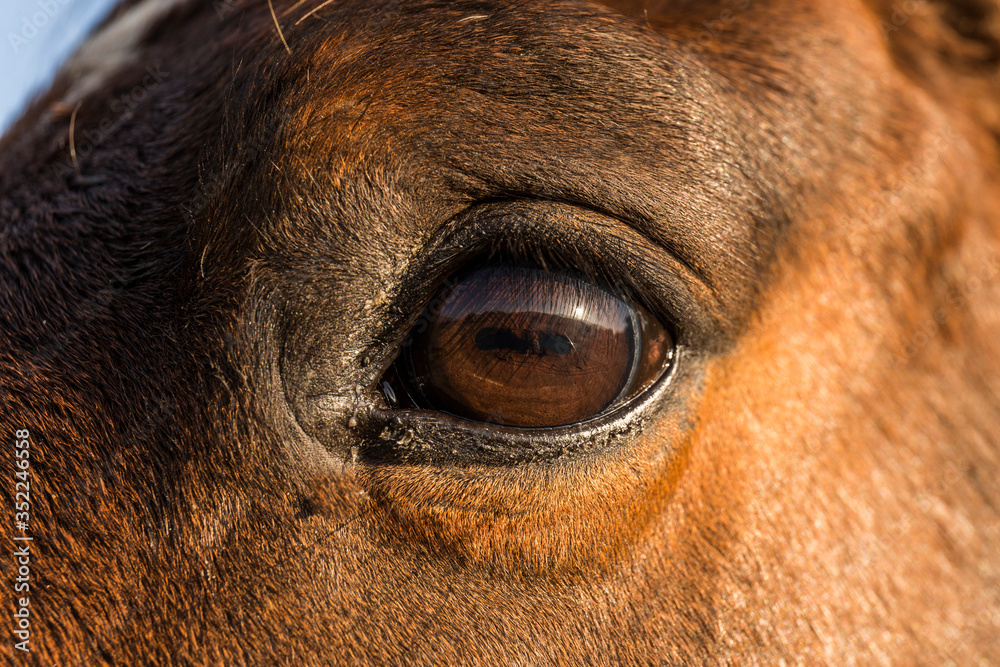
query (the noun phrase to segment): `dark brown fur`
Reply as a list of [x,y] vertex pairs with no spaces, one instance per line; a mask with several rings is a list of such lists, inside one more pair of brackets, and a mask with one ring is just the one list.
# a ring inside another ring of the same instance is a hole
[[[320,2],[234,2],[184,3],[156,22],[129,61],[79,104],[66,102],[73,75],[65,72],[0,142],[0,422],[7,453],[17,428],[32,431],[32,654],[24,656],[5,639],[1,655],[38,664],[777,664],[1000,664],[1000,86],[1000,6],[987,0],[630,2],[336,1],[307,16]],[[607,248],[604,256],[647,276],[676,317],[687,349],[672,393],[617,434],[577,438],[561,458],[496,464],[461,454],[480,437],[418,425],[397,433],[373,403],[371,386],[392,358],[415,305],[461,255],[448,235],[488,227],[474,212],[493,206],[513,221],[504,236]],[[15,458],[4,453],[2,494],[11,507]],[[135,95],[152,65],[165,74]],[[12,559],[4,558],[5,592],[13,591]]]

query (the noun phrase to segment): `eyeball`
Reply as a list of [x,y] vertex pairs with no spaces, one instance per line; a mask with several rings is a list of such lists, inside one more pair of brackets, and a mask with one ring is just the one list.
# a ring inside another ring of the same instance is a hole
[[[418,408],[439,411],[470,420],[517,428],[547,428],[570,425],[597,418],[641,393],[667,369],[675,351],[672,335],[645,307],[610,287],[573,274],[532,267],[501,265],[478,268],[464,273],[440,289],[404,343],[391,374]],[[381,383],[393,393],[391,405],[399,392],[389,381]]]

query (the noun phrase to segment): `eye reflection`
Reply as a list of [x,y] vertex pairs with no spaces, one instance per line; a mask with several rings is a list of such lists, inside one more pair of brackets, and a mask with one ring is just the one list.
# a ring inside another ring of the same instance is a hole
[[[516,427],[539,428],[567,425],[593,418],[637,394],[660,375],[672,355],[673,343],[667,331],[649,312],[599,284],[567,274],[516,266],[492,266],[475,270],[442,289],[431,303],[440,307],[429,311],[408,339],[391,373],[417,407],[443,411],[466,419]],[[397,395],[401,393],[390,382],[384,386]]]

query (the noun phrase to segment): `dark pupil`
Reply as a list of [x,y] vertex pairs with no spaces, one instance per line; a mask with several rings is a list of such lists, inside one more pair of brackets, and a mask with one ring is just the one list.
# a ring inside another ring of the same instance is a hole
[[403,356],[404,375],[418,403],[466,418],[510,426],[547,427],[571,424],[596,415],[616,401],[628,389],[635,374],[639,332],[634,308],[604,288],[571,276],[534,269],[514,267],[491,267],[472,272],[452,288],[442,290],[425,315],[429,325],[412,339]]

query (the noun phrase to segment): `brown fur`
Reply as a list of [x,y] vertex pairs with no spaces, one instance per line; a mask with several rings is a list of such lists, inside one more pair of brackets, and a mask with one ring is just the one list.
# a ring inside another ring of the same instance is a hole
[[[32,432],[32,654],[24,656],[5,640],[1,655],[38,664],[775,664],[1000,664],[1000,44],[1000,5],[984,0],[897,1],[541,2],[277,2],[184,3],[157,22],[128,63],[72,111],[72,75],[64,73],[0,142],[0,424],[9,451],[16,428]],[[617,433],[579,439],[559,458],[498,464],[437,454],[485,435],[454,436],[416,422],[400,438],[372,402],[373,387],[420,300],[455,260],[469,210],[520,211],[505,236],[604,248],[597,255],[650,278],[677,317],[686,346],[671,393]],[[14,457],[3,456],[3,498],[12,506]],[[334,405],[318,420],[309,401],[319,394]],[[136,91],[154,63],[167,74]],[[69,160],[71,118],[77,163]],[[4,591],[14,590],[9,557]]]

